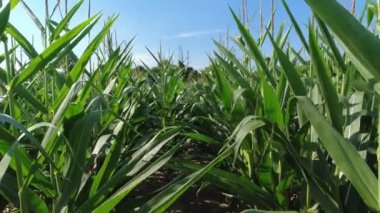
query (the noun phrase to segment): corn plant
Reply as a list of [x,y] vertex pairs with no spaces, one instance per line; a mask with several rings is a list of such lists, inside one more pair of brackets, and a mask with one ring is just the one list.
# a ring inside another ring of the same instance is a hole
[[[197,115],[192,119],[194,130],[193,139],[204,142],[220,151],[220,155],[204,167],[187,160],[176,159],[170,166],[189,173],[185,180],[170,185],[166,195],[160,194],[147,204],[146,208],[166,209],[188,187],[203,176],[204,180],[222,188],[247,202],[247,206],[269,210],[278,209],[287,210],[292,209],[296,210],[303,209],[311,211],[321,208],[328,212],[365,211],[378,209],[378,185],[376,175],[376,159],[377,135],[375,125],[378,121],[378,96],[375,91],[378,79],[377,74],[378,39],[366,29],[346,10],[336,2],[327,0],[322,2],[318,1],[307,1],[315,13],[319,27],[309,25],[309,39],[305,36],[285,0],[283,4],[302,43],[307,56],[303,56],[289,44],[287,40],[289,31],[280,30],[276,38],[268,29],[265,35],[257,40],[253,38],[248,30],[232,11],[242,37],[232,40],[249,59],[242,62],[236,57],[234,52],[216,42],[219,51],[215,56],[209,69],[204,73],[207,84],[197,88],[203,90],[196,101]],[[274,54],[269,58],[262,53],[261,45],[267,39],[273,44]],[[343,44],[344,52],[337,46],[336,38]],[[337,11],[343,19],[333,19]],[[172,192],[173,188],[178,188],[176,195]],[[219,164],[218,168],[211,168],[215,163]],[[358,35],[364,39],[355,39]]]
[[[166,146],[179,134],[180,127],[169,127],[147,130],[143,127],[148,122],[144,108],[147,104],[140,101],[146,91],[142,88],[133,88],[134,83],[130,76],[132,65],[130,54],[130,43],[122,44],[113,43],[109,32],[116,18],[112,17],[106,20],[104,27],[91,40],[82,55],[76,55],[73,50],[78,43],[85,38],[100,19],[99,13],[72,28],[69,23],[84,1],[79,1],[60,22],[48,20],[49,35],[46,39],[48,46],[39,54],[31,43],[12,25],[7,20],[11,10],[18,1],[10,1],[1,10],[3,42],[5,46],[9,45],[8,39],[14,39],[17,45],[9,50],[5,47],[6,70],[1,70],[2,89],[5,93],[1,103],[0,125],[1,159],[0,190],[2,197],[22,212],[67,212],[110,211],[133,189],[149,176],[163,166],[174,154],[179,146]],[[21,48],[28,58],[26,62],[15,60],[13,48]],[[95,53],[98,57],[96,61],[97,65],[90,70],[88,64]],[[108,43],[101,49],[102,42]],[[47,28],[40,28],[45,32]],[[27,7],[26,2],[21,2]],[[144,133],[139,132],[144,128]]]
[[[238,204],[236,210],[248,209],[244,212],[281,211],[367,212],[380,210],[379,163],[379,70],[380,43],[377,30],[371,27],[378,18],[378,2],[369,2],[359,18],[354,18],[355,6],[350,12],[334,0],[305,0],[312,10],[315,23],[311,21],[306,30],[302,30],[289,5],[283,0],[282,4],[291,21],[292,28],[286,29],[283,23],[274,35],[274,18],[265,29],[262,23],[260,38],[254,38],[243,21],[230,10],[240,35],[232,39],[232,48],[215,41],[216,50],[210,58],[210,65],[199,74],[182,63],[174,64],[172,56],[165,60],[162,53],[155,55],[148,50],[157,63],[156,67],[140,66],[135,68],[131,54],[132,41],[118,43],[111,31],[116,17],[105,19],[104,27],[94,34],[94,27],[103,19],[97,14],[73,26],[72,19],[83,4],[81,0],[60,20],[53,20],[47,2],[45,20],[41,22],[24,1],[13,0],[2,6],[0,13],[0,31],[4,53],[0,57],[0,62],[4,64],[0,70],[0,203],[23,212],[108,212],[113,211],[144,212],[165,212],[173,209],[177,201],[193,186],[202,190],[209,187],[221,194],[228,195],[228,201]],[[40,53],[9,21],[9,15],[17,4],[22,5],[40,30],[44,46]],[[83,54],[77,55],[74,50],[86,38],[91,38]],[[293,29],[301,42],[301,47],[294,46],[288,35]],[[164,173],[168,180],[153,186],[156,172]],[[273,49],[271,54],[264,54],[263,45],[269,42]],[[22,50],[23,60],[16,54]],[[368,23],[362,24],[365,14]]]

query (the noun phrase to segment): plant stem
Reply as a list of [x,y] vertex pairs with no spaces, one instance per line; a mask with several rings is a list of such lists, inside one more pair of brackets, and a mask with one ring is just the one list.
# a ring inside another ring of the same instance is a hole
[[274,35],[274,26],[275,28],[274,24],[275,25],[274,21],[275,15],[275,7],[274,0],[272,0],[271,3],[271,20],[272,24],[271,28],[272,32],[271,30],[273,37]]
[[264,36],[263,35],[264,21],[263,8],[263,4],[262,0],[260,0],[260,37]]
[[47,46],[49,38],[49,5],[48,0],[45,0],[45,35],[44,44],[44,48],[47,48]]
[[[88,5],[88,13],[87,15],[88,17],[87,16],[88,20],[91,16],[91,0],[89,0]],[[92,61],[91,59],[93,58],[90,58],[89,65],[89,71],[92,72]],[[91,29],[88,34],[88,43],[92,42],[91,41]]]
[[65,15],[67,15],[68,11],[68,7],[67,6],[68,4],[68,0],[65,0]]
[[352,0],[352,15],[355,16],[356,8],[356,0]]
[[9,55],[9,51],[7,38],[6,37],[3,41],[4,45],[5,57],[6,62],[7,76],[7,83],[9,84],[12,78],[13,74],[12,70],[11,69],[11,64]]
[[[8,86],[12,79],[13,73],[11,66],[10,58],[9,55],[10,55],[8,47],[8,41],[6,36],[5,35],[2,39],[4,46],[5,57],[6,65],[7,73],[6,71],[7,77],[7,82]],[[13,101],[13,93],[12,89],[9,88],[7,91],[8,101],[9,112],[11,117],[13,117],[15,113],[14,114]],[[13,126],[11,128],[11,132],[15,134],[15,130]]]
[[22,213],[26,213],[30,211],[28,211],[28,206],[27,204],[25,190],[23,186],[24,179],[23,181],[23,179],[22,168],[19,155],[17,150],[18,148],[17,146],[16,150],[13,155],[13,159],[15,160],[16,168],[16,174],[18,186],[19,191],[18,192],[20,208],[20,212]]
[[[49,5],[48,0],[45,0],[45,32],[44,47],[46,50],[48,43],[49,40],[50,42],[49,35]],[[47,71],[45,68],[44,73],[44,89],[45,103],[47,107],[49,105],[48,96],[48,80]]]
[[310,185],[311,184],[307,183],[306,190],[306,210],[310,209],[311,205],[311,198],[310,194],[311,196],[310,189]]

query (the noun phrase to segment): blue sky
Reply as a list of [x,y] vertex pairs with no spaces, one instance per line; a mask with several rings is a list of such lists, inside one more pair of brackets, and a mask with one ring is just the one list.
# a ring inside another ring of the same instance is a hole
[[[214,49],[213,39],[226,39],[227,31],[231,36],[236,35],[236,28],[228,8],[230,5],[239,15],[241,10],[242,0],[92,0],[92,14],[101,10],[104,19],[113,14],[118,14],[119,18],[113,30],[116,31],[118,40],[129,40],[136,36],[133,45],[133,52],[136,62],[142,60],[149,65],[154,65],[154,61],[145,48],[147,47],[155,53],[161,48],[165,54],[174,53],[174,58],[178,59],[180,50],[184,53],[184,57],[189,56],[190,64],[197,68],[202,68],[208,64],[208,56]],[[31,40],[33,35],[36,46],[41,48],[40,36],[35,26],[26,13],[22,5],[18,5],[11,15],[11,22],[23,33]],[[305,26],[311,13],[303,0],[288,0],[290,6],[300,24]],[[257,36],[259,32],[259,0],[248,0],[248,11],[252,19],[251,30]],[[44,0],[24,0],[42,21],[44,14]],[[276,21],[277,27],[282,20],[290,27],[290,22],[283,8],[280,0],[275,0],[277,6]],[[83,6],[71,24],[74,25],[84,20],[87,16],[87,5],[89,0],[86,0]],[[264,4],[265,24],[270,20],[270,0],[263,0]],[[55,4],[56,0],[50,0],[50,9]],[[293,32],[290,38],[297,42],[296,36]],[[82,51],[86,44],[82,43],[78,51]],[[341,0],[344,4],[349,5],[349,0]],[[69,0],[69,4],[72,5],[77,1]]]

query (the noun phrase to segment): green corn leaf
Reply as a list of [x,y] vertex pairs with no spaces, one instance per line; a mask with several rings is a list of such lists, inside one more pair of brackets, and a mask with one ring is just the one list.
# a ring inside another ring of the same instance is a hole
[[0,140],[7,141],[5,142],[15,141],[16,139],[10,132],[2,127],[0,127]]
[[8,173],[5,173],[2,180],[0,183],[0,193],[4,199],[13,204],[18,205],[19,203],[19,199],[17,191],[18,191],[17,183],[16,178],[12,175]]
[[81,0],[71,9],[70,10],[62,20],[57,26],[52,34],[51,39],[53,41],[57,39],[60,35],[63,30],[67,28],[68,24],[72,18],[81,6],[83,4],[83,0]]
[[258,64],[264,72],[264,73],[268,79],[271,85],[271,86],[276,87],[276,82],[267,65],[261,51],[260,50],[256,42],[252,37],[248,30],[233,11],[230,7],[230,10],[239,29],[239,30],[253,55]]
[[101,78],[103,82],[101,83],[105,84],[105,82],[110,77],[113,70],[117,70],[118,67],[117,66],[118,61],[120,58],[120,48],[117,48],[108,58],[108,59],[102,70],[102,74],[100,78]]
[[227,73],[228,74],[233,77],[240,86],[244,89],[245,89],[246,93],[245,97],[249,98],[255,95],[254,91],[252,87],[245,77],[240,73],[224,59],[216,53],[214,53],[218,60],[225,69]]
[[82,175],[86,172],[88,172],[83,169],[87,168],[86,161],[86,157],[87,153],[88,145],[91,139],[92,130],[95,125],[99,120],[101,115],[99,112],[92,112],[87,115],[75,123],[69,139],[71,148],[73,150],[73,154],[66,163],[67,171],[66,169],[65,180],[63,184],[63,191],[59,196],[55,205],[55,211],[59,212],[68,205],[68,203],[71,199],[75,198],[78,191],[80,187],[82,179]]
[[87,82],[84,86],[84,87],[81,91],[77,99],[77,102],[81,102],[84,103],[90,98],[91,92],[93,90],[91,90],[94,85],[96,78],[98,78],[100,74],[100,70],[98,69],[99,70],[95,70],[90,77]]
[[341,41],[344,45],[349,55],[363,77],[369,80],[374,78],[376,81],[380,81],[380,60],[378,60],[380,53],[380,41],[377,37],[362,26],[360,22],[335,0],[305,0],[310,6],[314,12],[334,33]]
[[91,188],[89,194],[91,198],[95,194],[99,187],[99,186],[103,184],[110,179],[114,173],[121,153],[123,144],[121,141],[117,140],[112,140],[113,139],[112,137],[116,136],[117,137],[120,132],[120,131],[124,126],[123,122],[119,122],[116,127],[114,131],[113,135],[111,135],[107,138],[102,138],[107,140],[111,140],[112,143],[112,144],[105,160],[101,168],[95,178],[91,186]]
[[11,10],[12,10],[17,6],[20,1],[21,0],[12,0],[10,1],[11,3]]
[[[65,98],[58,109],[55,112],[55,114],[51,122],[52,126],[59,126],[60,122],[61,122],[70,103],[78,91],[81,86],[81,82],[77,82],[77,83],[73,85],[67,94]],[[57,129],[52,127],[49,127],[45,134],[43,139],[41,143],[41,146],[49,152],[52,145],[51,143],[52,139],[57,131]]]
[[214,42],[214,43],[217,47],[220,52],[226,57],[234,63],[237,67],[244,75],[249,76],[256,80],[258,80],[256,76],[245,67],[239,60],[234,53],[233,53],[228,49],[221,44],[215,41]]
[[324,35],[329,45],[340,68],[343,73],[346,72],[346,68],[347,69],[345,64],[344,59],[340,53],[338,47],[337,47],[332,35],[331,34],[324,22],[321,19],[317,18],[317,21],[320,27],[320,28]]
[[36,58],[38,55],[37,51],[35,49],[31,43],[11,24],[9,22],[6,28],[7,33],[9,33],[18,43],[24,50],[30,59]]
[[28,90],[21,86],[17,86],[15,89],[15,91],[18,95],[22,97],[33,106],[36,110],[45,114],[49,113],[48,112],[47,108],[31,94]]
[[294,48],[290,47],[291,51],[292,55],[293,54],[300,64],[305,65],[309,64],[308,63],[305,59],[305,58],[301,56],[302,50],[302,49],[298,51],[297,52]]
[[[280,142],[287,151],[293,160],[291,164],[295,168],[295,171],[299,172],[305,179],[305,180],[310,187],[310,193],[313,199],[320,204],[323,209],[328,212],[342,212],[342,208],[339,201],[339,197],[331,192],[331,187],[325,182],[316,177],[314,173],[310,168],[310,164],[306,163],[299,153],[296,149],[293,142],[289,141],[282,131],[275,126],[267,124],[266,129],[267,133]],[[298,100],[295,98],[290,100],[292,103],[297,103],[291,100]]]
[[33,212],[49,213],[50,212],[47,205],[43,199],[36,193],[33,191],[29,189],[26,189],[25,192],[25,201],[28,206],[28,209],[32,211]]
[[284,117],[279,100],[275,91],[266,81],[262,81],[262,94],[264,102],[264,106],[265,118],[270,121],[277,124],[278,125],[280,129],[284,130],[285,126],[284,121]]
[[220,69],[218,69],[219,67],[215,64],[213,64],[214,72],[216,77],[216,81],[219,89],[220,96],[222,100],[224,107],[225,108],[229,111],[231,110],[233,102],[233,94],[232,87],[223,74],[222,74]]
[[10,14],[11,7],[10,6],[10,1],[8,1],[7,4],[3,5],[3,6],[0,10],[0,36],[2,36],[8,23]]
[[0,163],[0,183],[2,179],[2,178],[9,166],[12,158],[12,156],[18,149],[20,139],[21,139],[25,136],[29,138],[32,144],[37,148],[38,148],[42,155],[50,162],[53,167],[55,165],[54,164],[50,157],[40,145],[38,141],[28,130],[25,126],[10,116],[5,114],[0,114],[0,121],[3,122],[8,123],[17,128],[18,129],[20,129],[23,134],[12,144],[5,155],[1,160]]
[[197,181],[210,170],[210,169],[230,155],[232,151],[231,149],[227,149],[219,155],[214,159],[206,166],[199,170],[172,184],[168,186],[162,191],[147,202],[139,208],[138,212],[154,212],[161,213],[166,212],[167,209],[184,193]]
[[332,127],[330,123],[323,117],[312,103],[308,97],[298,97],[298,103],[301,105],[304,112],[309,119],[319,137],[321,142],[338,167],[350,181],[358,192],[366,204],[371,208],[375,210],[379,210],[377,188],[378,190],[378,185],[376,177],[366,163],[361,157],[356,149],[342,137],[342,135]]
[[276,93],[279,99],[281,106],[285,106],[285,102],[287,101],[289,94],[289,86],[288,86],[286,77],[284,73],[284,72],[281,71],[281,73],[279,77],[280,79],[276,89]]
[[113,24],[116,20],[116,17],[111,17],[108,21],[105,26],[101,31],[92,41],[87,47],[85,51],[82,55],[78,60],[69,74],[69,77],[62,88],[61,89],[54,105],[52,109],[57,109],[65,97],[70,88],[72,84],[78,80],[81,75],[85,70],[86,66],[89,61],[91,57],[105,37],[110,30]]
[[73,49],[82,41],[84,37],[88,36],[90,32],[100,19],[100,16],[97,17],[97,18],[82,31],[81,32],[75,39],[71,41],[71,43],[66,46],[61,52],[59,52],[55,59],[50,63],[49,64],[50,66],[46,69],[55,69],[55,67],[54,66],[62,60],[62,58],[67,57],[68,57],[73,61],[71,62],[76,62],[78,61],[78,57],[74,54]]
[[[176,127],[165,129],[159,132],[149,141],[145,143],[135,151],[132,155],[116,173],[101,185],[91,197],[79,207],[78,212],[89,212],[102,204],[116,186],[120,184],[124,181],[126,177],[133,177],[145,167],[149,162],[163,147],[166,144],[174,138],[179,132],[181,128]],[[107,160],[111,163],[107,163],[104,167],[111,165],[111,170],[114,163]],[[101,179],[98,176],[97,179]]]
[[45,50],[38,56],[31,61],[29,65],[16,76],[14,78],[10,83],[10,88],[14,88],[29,79],[46,65],[57,56],[58,53],[63,50],[66,46],[70,44],[71,40],[73,39],[84,29],[93,21],[98,18],[98,16],[94,16],[79,25],[57,40],[53,43]]
[[[202,178],[224,189],[237,195],[246,201],[246,202],[261,208],[269,209],[273,208],[278,205],[270,194],[265,190],[247,178],[242,177],[235,174],[231,172],[216,168],[211,168]],[[168,167],[177,169],[184,170],[188,172],[195,172],[202,169],[202,165],[197,164],[179,159],[177,159],[171,163]]]
[[149,165],[145,170],[138,174],[131,180],[123,186],[114,194],[97,208],[92,212],[97,213],[110,212],[113,208],[114,210],[115,206],[137,186],[148,177],[158,170],[168,162],[172,157],[179,147],[179,144],[171,149],[154,162]]
[[366,10],[367,14],[367,26],[369,27],[371,24],[374,18],[374,17],[378,17],[378,3],[374,1],[367,1],[365,6],[367,11]]
[[[252,121],[253,117],[249,116],[235,129],[234,134],[230,137],[233,142],[230,146],[226,145],[226,148],[215,158],[211,162],[201,169],[189,175],[182,179],[175,182],[167,187],[146,203],[137,211],[142,212],[164,212],[184,193],[196,182],[209,171],[215,166],[222,161],[232,154],[235,147],[240,146],[241,140],[243,140],[248,133],[257,129],[263,126],[263,122],[257,120],[253,120]],[[237,135],[235,139],[235,134]]]
[[287,3],[286,4],[286,0],[282,0],[283,5],[292,23],[294,28],[302,43],[306,50],[309,52],[309,46],[305,37],[299,25],[290,9]]
[[285,75],[289,83],[291,88],[295,95],[300,96],[304,96],[308,93],[303,83],[299,74],[294,66],[290,61],[286,54],[279,48],[273,38],[269,35],[275,51],[282,67]]
[[[276,42],[280,47],[281,39],[282,41],[282,37],[284,30],[285,24],[286,23],[282,22],[278,30],[276,38]],[[274,36],[273,34],[272,36]]]
[[265,149],[262,154],[259,165],[258,172],[258,180],[261,186],[262,185],[266,189],[271,192],[275,192],[275,180],[273,175],[274,173],[273,169],[274,163],[272,150],[272,146],[268,140],[265,143]]
[[10,2],[11,8],[12,11],[18,4],[20,0],[10,0],[11,4]]
[[317,39],[316,39],[314,30],[310,26],[310,33],[309,31],[310,41],[310,51],[313,64],[314,71],[316,74],[319,81],[320,88],[324,97],[329,117],[329,119],[334,127],[338,132],[342,133],[342,108],[340,104],[337,92],[331,78],[331,74],[326,65],[323,58],[322,53],[318,45]]
[[217,145],[219,144],[218,141],[217,141],[211,137],[208,136],[197,132],[190,132],[181,134],[182,135],[195,140],[195,141],[199,141],[203,142],[207,144],[212,144]]
[[[54,195],[52,186],[48,180],[43,174],[41,171],[37,170],[34,174],[34,178],[30,184],[31,184],[41,190],[45,195],[50,197]],[[34,170],[33,167],[33,161],[23,149],[18,149],[15,151],[19,153],[17,153],[18,159],[16,159],[20,162],[23,175],[26,177],[30,172]],[[4,157],[10,148],[11,150],[12,145],[11,143],[5,142],[4,142],[0,140],[0,152]],[[14,170],[16,170],[16,165],[14,160],[11,160],[10,165],[10,167]]]
[[[38,111],[42,112],[43,113],[48,113],[48,111],[44,105],[31,94],[30,93],[30,92],[21,85],[20,85],[15,88],[15,92],[19,95],[21,96],[28,102]],[[6,83],[7,80],[6,75],[6,71],[1,68],[0,69],[0,81]]]
[[[287,44],[289,33],[290,35],[291,28],[290,28],[286,31],[284,35],[282,35],[283,27],[286,25],[282,24],[281,26],[282,26],[281,30],[277,36],[276,41],[277,45],[282,49],[284,48],[285,44]],[[277,56],[275,52],[273,52],[272,54],[271,63],[272,67],[273,65],[273,69],[277,69],[277,64],[278,60]]]
[[[11,203],[17,207],[19,207],[19,202],[20,202],[19,198],[18,193],[17,194],[18,188],[16,178],[11,175],[7,173],[4,177],[0,185],[0,193],[7,201]],[[26,189],[25,195],[26,195],[28,199],[26,201],[27,204],[29,209],[34,212],[40,212],[45,213],[49,212],[46,204],[38,195],[38,194],[29,189]]]
[[[230,141],[234,141],[234,162],[235,162],[242,144],[247,135],[251,133],[252,129],[254,130],[259,128],[265,125],[264,121],[256,120],[254,116],[248,116],[243,119],[242,120],[235,128],[228,140]],[[226,146],[228,145],[227,143]]]

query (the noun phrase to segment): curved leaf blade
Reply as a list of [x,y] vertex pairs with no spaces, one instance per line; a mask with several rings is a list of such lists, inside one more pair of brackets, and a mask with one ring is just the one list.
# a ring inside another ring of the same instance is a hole
[[0,36],[2,36],[8,23],[10,14],[11,7],[10,6],[10,1],[8,1],[8,3],[1,8],[0,11]]
[[320,114],[318,110],[313,104],[309,98],[305,97],[297,97],[299,103],[302,107],[304,112],[309,119],[319,137],[321,142],[335,162],[338,167],[345,175],[349,179],[360,195],[365,203],[372,209],[379,210],[377,188],[378,185],[376,177],[366,163],[361,157],[358,152],[353,146],[352,144],[348,143],[338,131],[334,129],[328,121]]
[[313,10],[315,14],[327,24],[334,33],[343,43],[354,63],[363,76],[368,79],[373,78],[380,82],[380,60],[377,59],[380,57],[380,40],[373,34],[366,29],[363,25],[342,6],[336,0],[305,0]]

